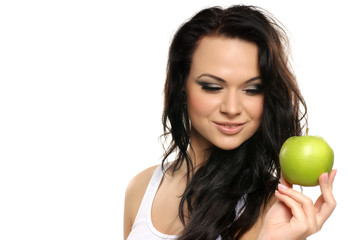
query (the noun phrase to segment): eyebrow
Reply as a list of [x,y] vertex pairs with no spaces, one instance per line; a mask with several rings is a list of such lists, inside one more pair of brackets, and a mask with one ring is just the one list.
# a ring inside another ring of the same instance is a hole
[[[203,74],[199,75],[196,79],[196,80],[202,77],[209,77],[215,79],[217,81],[224,83],[227,81],[219,77],[212,74],[206,73]],[[261,79],[261,76],[258,76],[251,78],[246,81],[246,83],[248,83],[256,80]]]

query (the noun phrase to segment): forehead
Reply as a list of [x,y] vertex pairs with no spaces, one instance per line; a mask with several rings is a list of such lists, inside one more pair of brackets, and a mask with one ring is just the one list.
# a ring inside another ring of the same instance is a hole
[[250,75],[255,75],[259,74],[258,55],[258,48],[255,43],[235,38],[231,38],[211,36],[207,36],[199,40],[196,50],[193,55],[191,67],[191,72],[197,72],[212,71],[213,74],[228,75],[226,74]]

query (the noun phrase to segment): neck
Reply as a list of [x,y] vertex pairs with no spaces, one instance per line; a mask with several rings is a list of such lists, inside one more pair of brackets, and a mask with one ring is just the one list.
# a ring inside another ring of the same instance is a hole
[[[190,144],[189,148],[188,149],[188,155],[192,164],[193,168],[193,172],[192,173],[192,169],[189,170],[190,176],[194,173],[202,166],[203,166],[208,159],[210,154],[210,149],[212,145],[212,144],[205,139],[196,131],[192,129],[191,131]],[[179,174],[183,176],[186,176],[188,172],[187,166],[187,162],[183,162],[182,166],[177,170],[177,174]]]
[[207,161],[209,157],[210,151],[209,151],[212,145],[212,144],[202,137],[197,131],[193,130],[191,131],[190,146],[188,152],[192,162],[195,172],[200,167]]

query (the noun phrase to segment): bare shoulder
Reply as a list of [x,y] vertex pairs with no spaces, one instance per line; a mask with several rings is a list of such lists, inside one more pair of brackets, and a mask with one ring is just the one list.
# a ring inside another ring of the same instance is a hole
[[130,181],[128,185],[125,193],[124,208],[124,239],[126,239],[129,234],[135,218],[148,185],[151,178],[155,170],[159,165],[156,165],[151,167],[144,170],[138,174]]
[[137,196],[141,196],[141,200],[144,194],[150,180],[155,170],[159,165],[155,165],[155,166],[150,167],[137,174],[128,184],[125,196],[127,198],[132,198],[132,200],[136,200]]

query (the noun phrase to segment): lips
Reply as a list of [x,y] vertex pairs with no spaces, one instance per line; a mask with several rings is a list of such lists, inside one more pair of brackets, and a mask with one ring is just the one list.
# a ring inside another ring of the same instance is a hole
[[224,122],[214,122],[217,128],[221,133],[229,135],[233,135],[238,133],[244,128],[245,124],[246,123],[242,123]]

